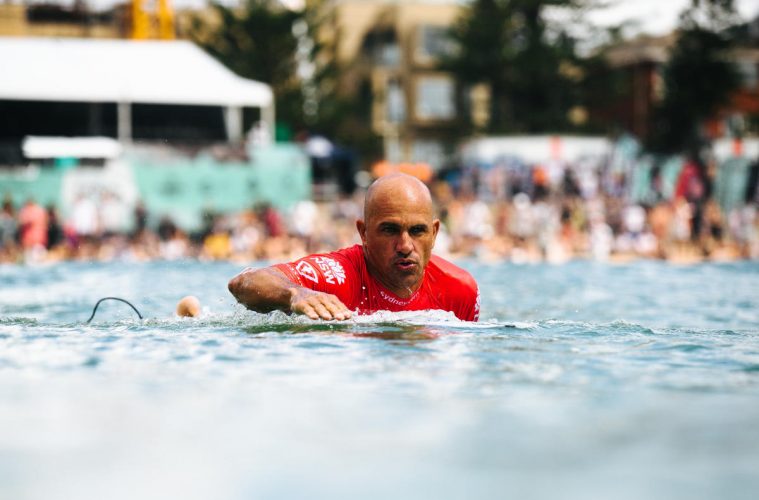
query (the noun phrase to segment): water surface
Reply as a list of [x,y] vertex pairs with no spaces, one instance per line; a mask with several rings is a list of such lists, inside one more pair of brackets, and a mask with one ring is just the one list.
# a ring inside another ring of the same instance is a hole
[[[189,498],[477,498],[754,499],[759,483],[759,263],[712,264],[684,267],[644,261],[619,266],[581,262],[560,266],[462,263],[482,285],[482,322],[462,323],[446,313],[382,313],[341,323],[243,311],[226,292],[226,282],[240,266],[217,263],[70,263],[44,267],[0,266],[0,498]],[[189,292],[201,298],[205,310],[202,319],[179,319],[172,315],[175,302]],[[142,321],[125,304],[104,301],[91,324],[85,324],[97,299],[115,295],[132,301],[145,317]]]

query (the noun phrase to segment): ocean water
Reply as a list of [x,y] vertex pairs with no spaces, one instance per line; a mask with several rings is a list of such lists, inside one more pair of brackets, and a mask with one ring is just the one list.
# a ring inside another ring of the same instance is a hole
[[[759,263],[706,264],[682,267],[647,261],[616,265],[577,261],[562,266],[497,264],[460,261],[479,280],[482,296],[481,322],[464,323],[443,312],[376,314],[342,322],[317,322],[276,313],[264,315],[242,310],[226,291],[226,281],[243,267],[227,263],[70,263],[38,267],[0,266],[0,499],[145,499],[372,498],[753,499],[759,491]],[[175,318],[174,303],[186,293],[200,297],[205,312],[202,319]],[[142,320],[124,303],[104,301],[91,324],[85,323],[97,299],[113,295],[130,300],[146,318]]]

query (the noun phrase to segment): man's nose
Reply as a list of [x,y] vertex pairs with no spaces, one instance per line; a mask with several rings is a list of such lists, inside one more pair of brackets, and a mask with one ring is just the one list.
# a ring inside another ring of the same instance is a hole
[[401,254],[406,255],[410,253],[413,249],[413,242],[411,237],[407,231],[402,231],[396,243],[396,251]]

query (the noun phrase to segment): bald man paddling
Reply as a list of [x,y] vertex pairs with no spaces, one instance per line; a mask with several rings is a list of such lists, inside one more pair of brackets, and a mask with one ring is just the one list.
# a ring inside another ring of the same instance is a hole
[[247,268],[229,282],[229,290],[238,301],[250,309],[260,312],[275,310],[303,314],[313,319],[342,320],[350,318],[353,313],[368,314],[381,310],[402,311],[437,309],[451,311],[461,320],[477,321],[479,313],[479,297],[477,284],[470,273],[431,253],[441,222],[434,218],[430,192],[420,180],[406,174],[392,174],[377,179],[367,190],[364,209],[364,218],[355,222],[363,244],[328,253],[311,255],[292,262],[256,270]]

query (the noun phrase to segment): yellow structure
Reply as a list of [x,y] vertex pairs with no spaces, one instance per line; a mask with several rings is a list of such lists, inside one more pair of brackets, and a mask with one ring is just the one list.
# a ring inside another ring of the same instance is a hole
[[130,38],[135,39],[147,39],[150,37],[151,27],[151,18],[149,13],[145,8],[145,0],[131,0],[131,7],[132,29]]
[[174,23],[174,12],[171,4],[171,0],[157,0],[156,12],[152,13],[146,8],[147,0],[131,0],[132,24],[131,38],[136,39],[159,39],[168,40],[176,38]]
[[171,0],[158,0],[158,10],[157,14],[158,18],[158,38],[165,40],[174,39],[176,36],[175,32],[174,15]]

